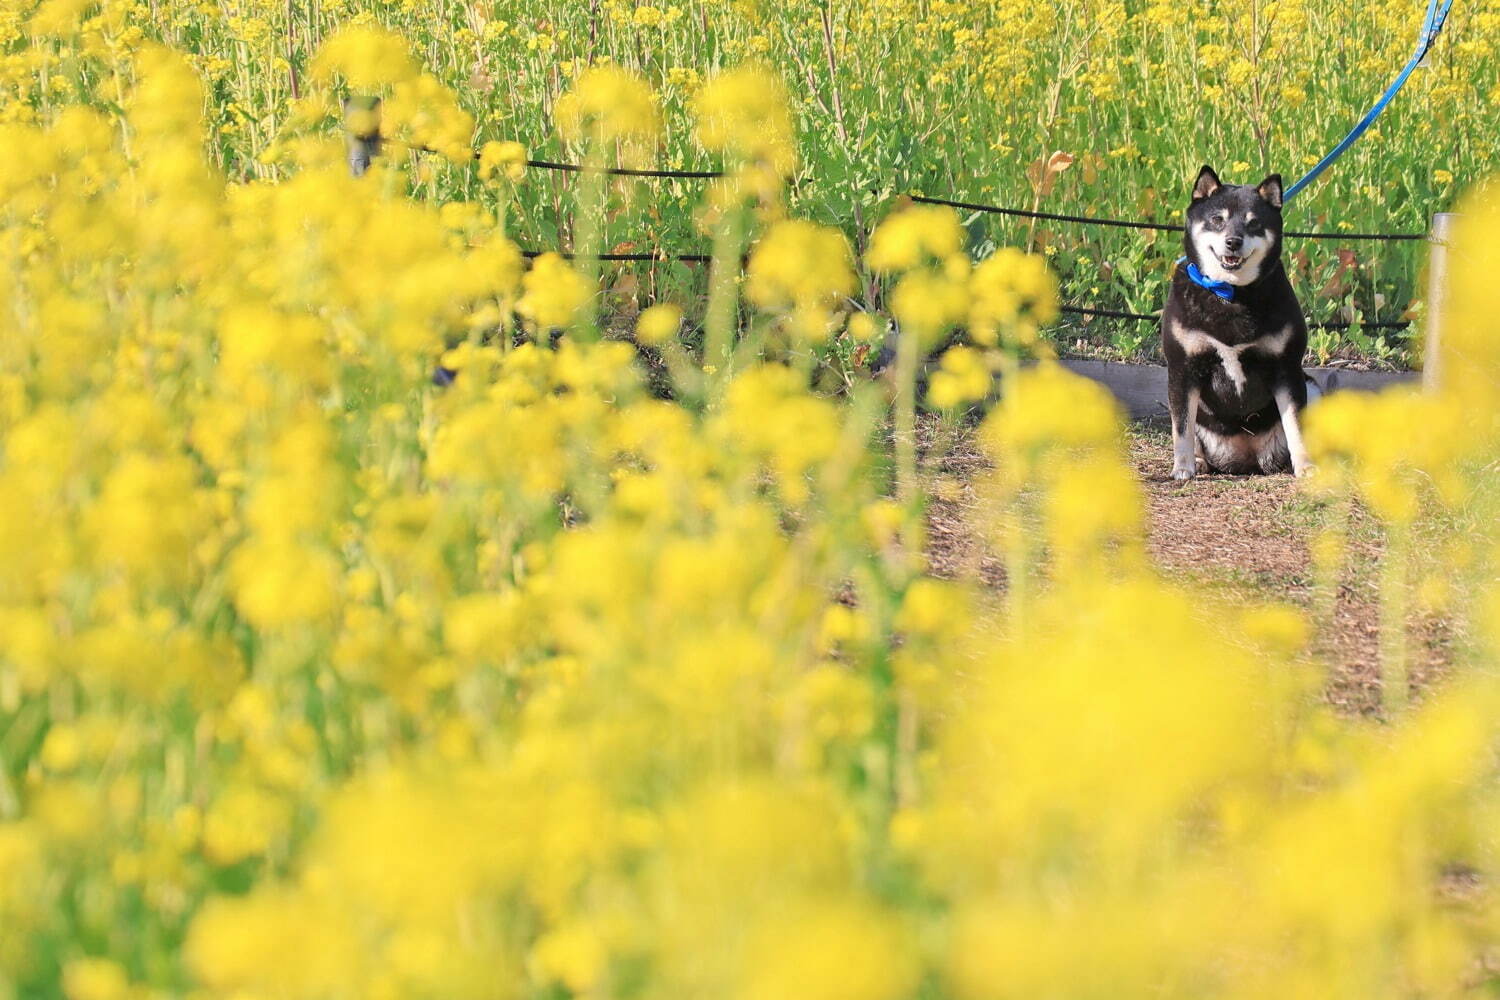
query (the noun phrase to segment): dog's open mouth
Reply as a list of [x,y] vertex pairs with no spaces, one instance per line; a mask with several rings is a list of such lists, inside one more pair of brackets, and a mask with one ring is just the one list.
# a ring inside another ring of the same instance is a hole
[[1245,262],[1245,257],[1232,254],[1216,254],[1221,264],[1226,270],[1233,271],[1238,269]]

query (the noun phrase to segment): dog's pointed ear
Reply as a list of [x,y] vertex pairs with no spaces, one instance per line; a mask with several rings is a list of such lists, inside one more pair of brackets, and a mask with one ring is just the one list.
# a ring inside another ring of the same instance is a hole
[[1283,185],[1281,175],[1273,173],[1269,175],[1257,186],[1257,190],[1261,197],[1270,204],[1279,209],[1283,206]]
[[1201,200],[1210,196],[1222,186],[1219,177],[1211,166],[1204,165],[1197,176],[1193,187],[1192,196],[1193,201]]

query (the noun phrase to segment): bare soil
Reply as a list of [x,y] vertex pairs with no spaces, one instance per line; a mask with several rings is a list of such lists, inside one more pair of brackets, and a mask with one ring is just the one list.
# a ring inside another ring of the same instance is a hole
[[[1318,609],[1308,545],[1329,514],[1321,502],[1309,497],[1291,476],[1201,476],[1184,484],[1170,479],[1170,442],[1165,431],[1139,424],[1130,433],[1130,453],[1146,497],[1148,553],[1165,577],[1203,592],[1205,610],[1225,604],[1286,603],[1310,612],[1316,630],[1306,655],[1326,668],[1325,699],[1339,710],[1353,714],[1375,713],[1380,705],[1380,675],[1378,583],[1385,550],[1378,525],[1357,510],[1349,527],[1346,565],[1332,600]],[[968,429],[944,430],[931,423],[923,427],[924,463],[933,497],[928,518],[928,555],[931,572],[944,577],[978,579],[984,586],[1002,591],[1006,580],[1001,559],[986,544],[977,519],[983,516],[974,485],[986,464]],[[1455,629],[1452,622],[1430,615],[1414,615],[1408,622],[1408,655],[1414,696],[1420,694],[1450,663]]]

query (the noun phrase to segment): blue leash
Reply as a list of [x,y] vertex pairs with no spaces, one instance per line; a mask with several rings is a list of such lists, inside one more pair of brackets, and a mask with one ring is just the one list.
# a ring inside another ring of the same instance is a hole
[[1427,54],[1443,27],[1454,0],[1445,0],[1439,9],[1437,0],[1428,0],[1427,13],[1414,55],[1375,105],[1342,141],[1305,175],[1285,191],[1282,202],[1288,201],[1314,180],[1352,145],[1369,127],[1397,94],[1417,66]]

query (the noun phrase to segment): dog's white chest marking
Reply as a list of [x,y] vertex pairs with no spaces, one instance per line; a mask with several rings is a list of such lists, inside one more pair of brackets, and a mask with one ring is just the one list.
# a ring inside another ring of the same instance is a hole
[[1172,335],[1190,356],[1212,352],[1217,353],[1222,366],[1238,392],[1243,392],[1246,382],[1242,359],[1244,352],[1255,350],[1274,355],[1284,350],[1293,333],[1291,325],[1284,326],[1279,332],[1265,334],[1247,343],[1236,345],[1229,345],[1200,330],[1186,328],[1180,323],[1174,322],[1171,327]]

